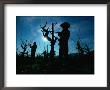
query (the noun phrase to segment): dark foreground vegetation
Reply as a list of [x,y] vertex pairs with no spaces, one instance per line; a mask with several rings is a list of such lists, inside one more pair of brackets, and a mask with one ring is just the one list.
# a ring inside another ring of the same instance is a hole
[[36,60],[32,60],[31,57],[27,56],[17,55],[16,58],[16,74],[94,74],[94,51],[92,51],[87,54],[80,55],[78,54],[69,54],[69,56],[68,60],[59,60],[58,56],[55,56],[53,60],[50,60],[48,55],[46,56],[39,55],[34,59]]

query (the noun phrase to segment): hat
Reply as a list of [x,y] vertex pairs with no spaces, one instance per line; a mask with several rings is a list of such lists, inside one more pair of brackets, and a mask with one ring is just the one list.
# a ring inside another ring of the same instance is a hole
[[34,45],[36,45],[36,42],[34,42]]
[[65,22],[60,25],[62,28],[65,27],[69,28],[70,26],[71,25],[67,22]]

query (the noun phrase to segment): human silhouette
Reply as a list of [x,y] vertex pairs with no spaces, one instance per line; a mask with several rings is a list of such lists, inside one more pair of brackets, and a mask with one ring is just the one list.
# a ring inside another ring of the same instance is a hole
[[30,43],[31,53],[31,57],[33,61],[35,58],[35,54],[37,46],[35,41],[32,46]]
[[64,60],[68,59],[68,42],[70,35],[70,31],[68,29],[70,26],[71,25],[67,22],[65,22],[60,25],[62,27],[62,31],[58,33],[59,39],[59,55],[60,59],[64,59],[62,60],[66,59]]

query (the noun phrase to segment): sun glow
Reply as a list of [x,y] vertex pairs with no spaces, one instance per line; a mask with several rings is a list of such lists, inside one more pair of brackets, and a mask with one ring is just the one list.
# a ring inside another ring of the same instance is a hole
[[42,37],[43,41],[47,42],[48,41],[47,38],[43,37],[43,39]]

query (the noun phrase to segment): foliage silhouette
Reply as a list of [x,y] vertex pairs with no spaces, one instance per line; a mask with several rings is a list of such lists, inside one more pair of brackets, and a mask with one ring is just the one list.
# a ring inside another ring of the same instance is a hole
[[[60,58],[59,60],[59,56],[54,56],[54,58],[52,61],[50,57],[51,54],[46,52],[48,51],[47,50],[43,50],[45,51],[41,54],[36,56],[34,62],[33,61],[30,55],[28,56],[25,55],[23,58],[22,54],[16,54],[16,73],[19,74],[94,74],[94,51],[89,51],[89,53],[79,54],[79,52],[75,53],[71,53],[68,55],[68,59],[64,61],[66,62],[64,63],[63,64]],[[76,45],[77,47],[77,42]]]

